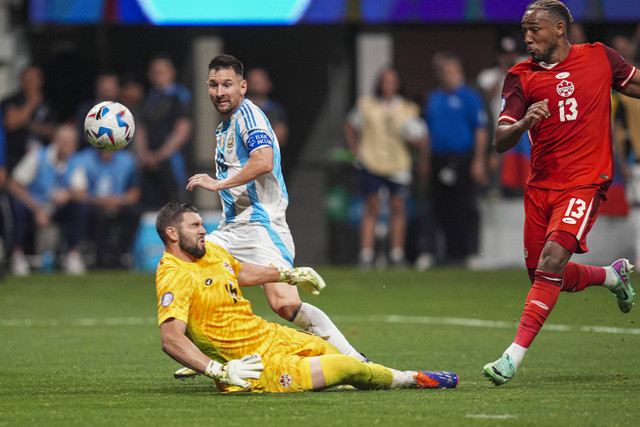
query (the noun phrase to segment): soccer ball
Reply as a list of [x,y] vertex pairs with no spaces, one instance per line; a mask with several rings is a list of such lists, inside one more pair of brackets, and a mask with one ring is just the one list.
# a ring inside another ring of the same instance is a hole
[[84,126],[85,134],[89,143],[99,149],[106,151],[116,151],[122,149],[132,140],[135,130],[135,124],[133,116],[127,107],[117,102],[110,101],[106,101],[98,104],[91,108],[85,119]]

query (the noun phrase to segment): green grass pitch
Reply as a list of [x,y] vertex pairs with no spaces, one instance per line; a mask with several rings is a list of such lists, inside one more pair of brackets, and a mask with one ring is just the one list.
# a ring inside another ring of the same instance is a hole
[[[0,284],[0,426],[157,426],[234,425],[250,426],[489,425],[540,426],[637,425],[640,414],[640,306],[625,315],[619,312],[613,296],[603,288],[590,288],[578,294],[563,293],[541,334],[531,348],[513,381],[496,388],[479,374],[484,364],[495,359],[511,343],[529,285],[524,270],[481,272],[439,268],[423,272],[393,270],[364,272],[348,268],[318,268],[329,286],[319,298],[303,297],[329,314],[354,346],[374,361],[399,369],[450,370],[460,374],[460,384],[456,390],[344,391],[333,390],[292,394],[219,394],[206,377],[180,383],[171,376],[178,365],[160,350],[153,275],[118,272],[95,272],[79,278],[62,275],[34,275],[28,278],[7,277]],[[255,312],[273,321],[279,321],[269,308],[260,287],[244,290]]]

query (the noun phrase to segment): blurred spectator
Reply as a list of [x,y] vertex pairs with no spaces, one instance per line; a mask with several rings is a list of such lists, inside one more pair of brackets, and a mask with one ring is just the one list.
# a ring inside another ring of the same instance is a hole
[[[507,36],[500,39],[496,57],[496,65],[481,71],[476,80],[478,85],[484,92],[488,107],[488,111],[490,120],[488,128],[493,132],[497,124],[499,115],[502,109],[502,85],[508,70],[522,59],[515,39]],[[495,172],[499,182],[492,184],[495,188],[498,184],[504,196],[523,195],[530,167],[530,143],[526,132],[514,149],[500,155],[491,149],[488,163],[490,171]],[[488,140],[493,139],[490,134]]]
[[361,191],[365,198],[365,204],[362,212],[359,263],[362,268],[371,268],[375,260],[376,226],[380,209],[382,189],[389,195],[390,213],[389,229],[390,251],[389,257],[393,266],[402,267],[405,262],[406,203],[412,178],[412,161],[408,143],[419,147],[425,143],[426,129],[419,117],[420,111],[419,106],[400,95],[400,80],[397,70],[388,67],[381,73],[376,85],[375,96],[362,96],[347,118],[344,128],[346,141],[360,167]]
[[570,44],[580,44],[587,43],[588,41],[584,27],[580,22],[572,22],[568,29],[568,34],[567,38],[568,38]]
[[440,86],[428,96],[427,103],[423,115],[429,129],[429,141],[428,148],[425,152],[423,170],[430,172],[429,179],[435,218],[446,242],[445,263],[472,263],[472,256],[477,253],[479,242],[479,213],[476,197],[476,188],[487,184],[488,179],[486,162],[487,144],[487,119],[481,97],[465,84],[462,64],[457,56],[446,53],[437,53],[432,60]]
[[[10,201],[6,193],[7,172],[6,163],[6,137],[3,124],[0,122],[0,278],[4,277],[5,273],[5,262],[9,247],[10,239],[12,216],[11,214]],[[0,118],[2,115],[1,106],[0,108]]]
[[128,73],[122,76],[119,95],[120,102],[128,108],[132,113],[135,120],[138,117],[142,102],[144,98],[144,86],[141,81],[136,78],[134,74]]
[[283,106],[269,98],[269,96],[273,89],[272,81],[267,71],[261,68],[253,68],[247,72],[247,97],[264,112],[271,124],[279,144],[281,148],[287,144],[289,131],[287,121],[287,115]]
[[77,168],[81,177],[84,197],[80,200],[89,206],[89,236],[96,255],[96,266],[101,268],[122,267],[131,267],[130,251],[137,228],[141,212],[139,203],[141,192],[135,157],[127,150],[109,152],[89,147],[82,151],[73,167]]
[[19,92],[9,97],[2,102],[3,122],[7,140],[6,164],[8,173],[10,173],[25,153],[32,147],[38,147],[49,142],[54,132],[55,116],[52,107],[44,100],[43,87],[43,77],[41,69],[36,66],[28,66],[21,75]]
[[491,122],[497,124],[497,120],[502,107],[502,84],[506,75],[508,70],[519,61],[521,55],[518,51],[518,46],[516,40],[512,37],[507,36],[501,38],[495,54],[495,65],[480,72],[477,77],[477,84],[484,92],[489,106],[488,111]]
[[75,119],[78,126],[78,132],[81,142],[85,142],[84,131],[84,121],[89,110],[95,105],[101,102],[108,101],[117,101],[119,93],[120,85],[118,75],[112,72],[105,71],[101,73],[96,77],[94,91],[94,97],[80,103],[76,108]]
[[189,139],[192,127],[191,110],[191,95],[187,88],[176,83],[176,70],[171,60],[165,57],[157,57],[151,61],[148,70],[148,77],[152,85],[137,116],[136,147],[141,164],[142,172],[142,205],[147,209],[157,209],[172,200],[184,200],[186,196],[186,187],[187,181],[185,161],[181,151]]
[[[607,201],[602,208],[603,213],[612,214],[627,214],[630,206],[631,219],[634,229],[634,239],[635,259],[636,263],[640,261],[640,100],[626,96],[617,92],[613,92],[612,107],[614,114],[614,134],[616,167],[618,172],[609,192]],[[629,63],[637,67],[639,66],[638,49],[640,45],[640,25],[632,38],[622,35],[614,37],[611,44]],[[625,179],[626,181],[626,200],[620,200],[620,191]]]
[[86,209],[73,200],[81,195],[81,189],[76,178],[71,176],[69,165],[71,157],[75,153],[78,142],[77,129],[75,125],[65,124],[56,129],[50,145],[31,150],[23,157],[13,171],[7,186],[13,197],[13,216],[14,246],[12,252],[12,272],[16,275],[29,275],[29,265],[23,252],[28,238],[32,233],[36,239],[36,253],[46,256],[53,262],[56,246],[52,224],[59,225],[67,245],[68,252],[65,262],[66,271],[71,274],[82,274],[85,270],[84,262],[78,249],[78,244],[84,232],[86,223]]
[[[6,158],[6,134],[3,126],[0,122],[0,193],[5,191],[7,177]],[[0,108],[0,117],[2,113],[1,105]]]

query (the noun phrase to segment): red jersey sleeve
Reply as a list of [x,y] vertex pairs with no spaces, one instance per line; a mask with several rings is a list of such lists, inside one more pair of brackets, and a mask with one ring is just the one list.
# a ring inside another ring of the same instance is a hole
[[636,68],[626,63],[620,54],[615,50],[607,46],[602,44],[606,54],[612,73],[612,86],[614,90],[619,91],[626,87],[637,71]]
[[525,114],[528,107],[520,76],[511,71],[507,73],[504,81],[502,95],[502,110],[497,121],[507,121],[511,123],[514,123],[521,119]]

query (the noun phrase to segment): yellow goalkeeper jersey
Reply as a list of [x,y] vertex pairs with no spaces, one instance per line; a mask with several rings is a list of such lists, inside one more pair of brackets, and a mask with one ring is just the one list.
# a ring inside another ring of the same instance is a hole
[[170,254],[165,252],[158,266],[156,274],[156,286],[158,301],[158,319],[159,325],[171,318],[182,320],[187,324],[187,335],[204,354],[213,359],[221,362],[239,358],[252,353],[265,354],[276,335],[277,325],[266,321],[252,312],[250,302],[244,298],[237,282],[237,275],[241,268],[240,263],[221,247],[210,242],[206,242],[206,255],[195,263],[185,262]]

